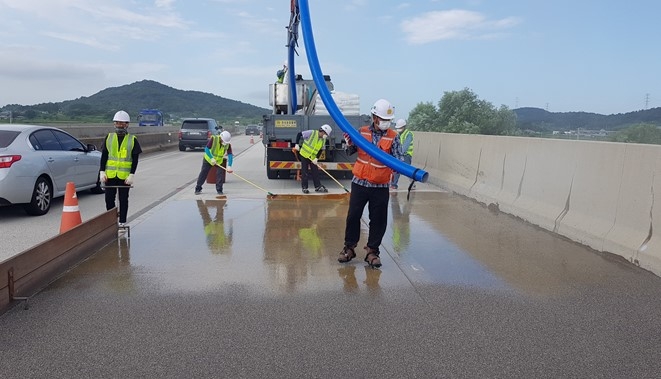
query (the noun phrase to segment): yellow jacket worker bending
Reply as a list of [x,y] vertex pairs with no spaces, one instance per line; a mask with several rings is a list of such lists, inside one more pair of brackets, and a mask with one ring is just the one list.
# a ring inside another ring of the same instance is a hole
[[326,138],[330,135],[332,129],[328,124],[324,124],[317,130],[308,130],[298,133],[294,149],[294,153],[300,154],[301,170],[301,177],[302,193],[309,194],[308,185],[310,173],[312,177],[316,192],[325,193],[329,191],[320,183],[318,165],[318,159],[326,142]]

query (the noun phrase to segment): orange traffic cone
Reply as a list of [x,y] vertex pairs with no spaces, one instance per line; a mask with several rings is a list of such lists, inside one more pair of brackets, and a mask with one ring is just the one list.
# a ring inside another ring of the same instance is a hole
[[254,144],[254,138],[252,134],[251,133],[250,140],[250,144]]
[[79,209],[75,186],[74,182],[67,182],[65,195],[60,229],[60,233],[63,233],[82,223],[82,221]]

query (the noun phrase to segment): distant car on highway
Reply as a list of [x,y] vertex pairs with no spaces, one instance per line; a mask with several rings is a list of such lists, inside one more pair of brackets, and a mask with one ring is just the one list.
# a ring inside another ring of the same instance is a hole
[[255,135],[259,135],[261,131],[261,127],[257,125],[247,125],[245,131],[245,135],[251,135],[251,134]]
[[179,144],[179,150],[184,152],[188,148],[193,149],[205,147],[209,138],[214,134],[218,134],[222,129],[213,118],[187,118],[182,121],[181,128],[178,134]]
[[99,181],[101,153],[92,143],[86,145],[61,129],[45,126],[31,125],[5,124],[0,126],[0,206],[15,204],[22,204],[26,212],[31,215],[44,215],[50,210],[52,199],[65,195],[67,182],[74,182],[77,192],[89,189],[93,193],[104,193]]

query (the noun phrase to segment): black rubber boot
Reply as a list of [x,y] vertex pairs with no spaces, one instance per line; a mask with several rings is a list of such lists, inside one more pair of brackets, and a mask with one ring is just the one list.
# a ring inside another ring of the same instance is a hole
[[315,187],[315,192],[325,193],[329,192],[328,191],[325,186],[322,185],[320,186],[316,188]]

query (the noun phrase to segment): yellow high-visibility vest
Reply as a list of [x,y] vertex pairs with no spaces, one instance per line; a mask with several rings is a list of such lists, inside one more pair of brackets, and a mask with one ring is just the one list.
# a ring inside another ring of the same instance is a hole
[[127,134],[120,145],[118,141],[118,137],[116,133],[110,133],[106,139],[106,148],[108,152],[108,159],[105,172],[108,178],[114,178],[125,179],[129,176],[132,163],[132,151],[134,146],[134,142],[136,138],[134,135]]
[[323,146],[324,144],[324,139],[319,137],[319,131],[313,131],[308,139],[304,140],[300,153],[301,156],[311,160],[315,158]]

